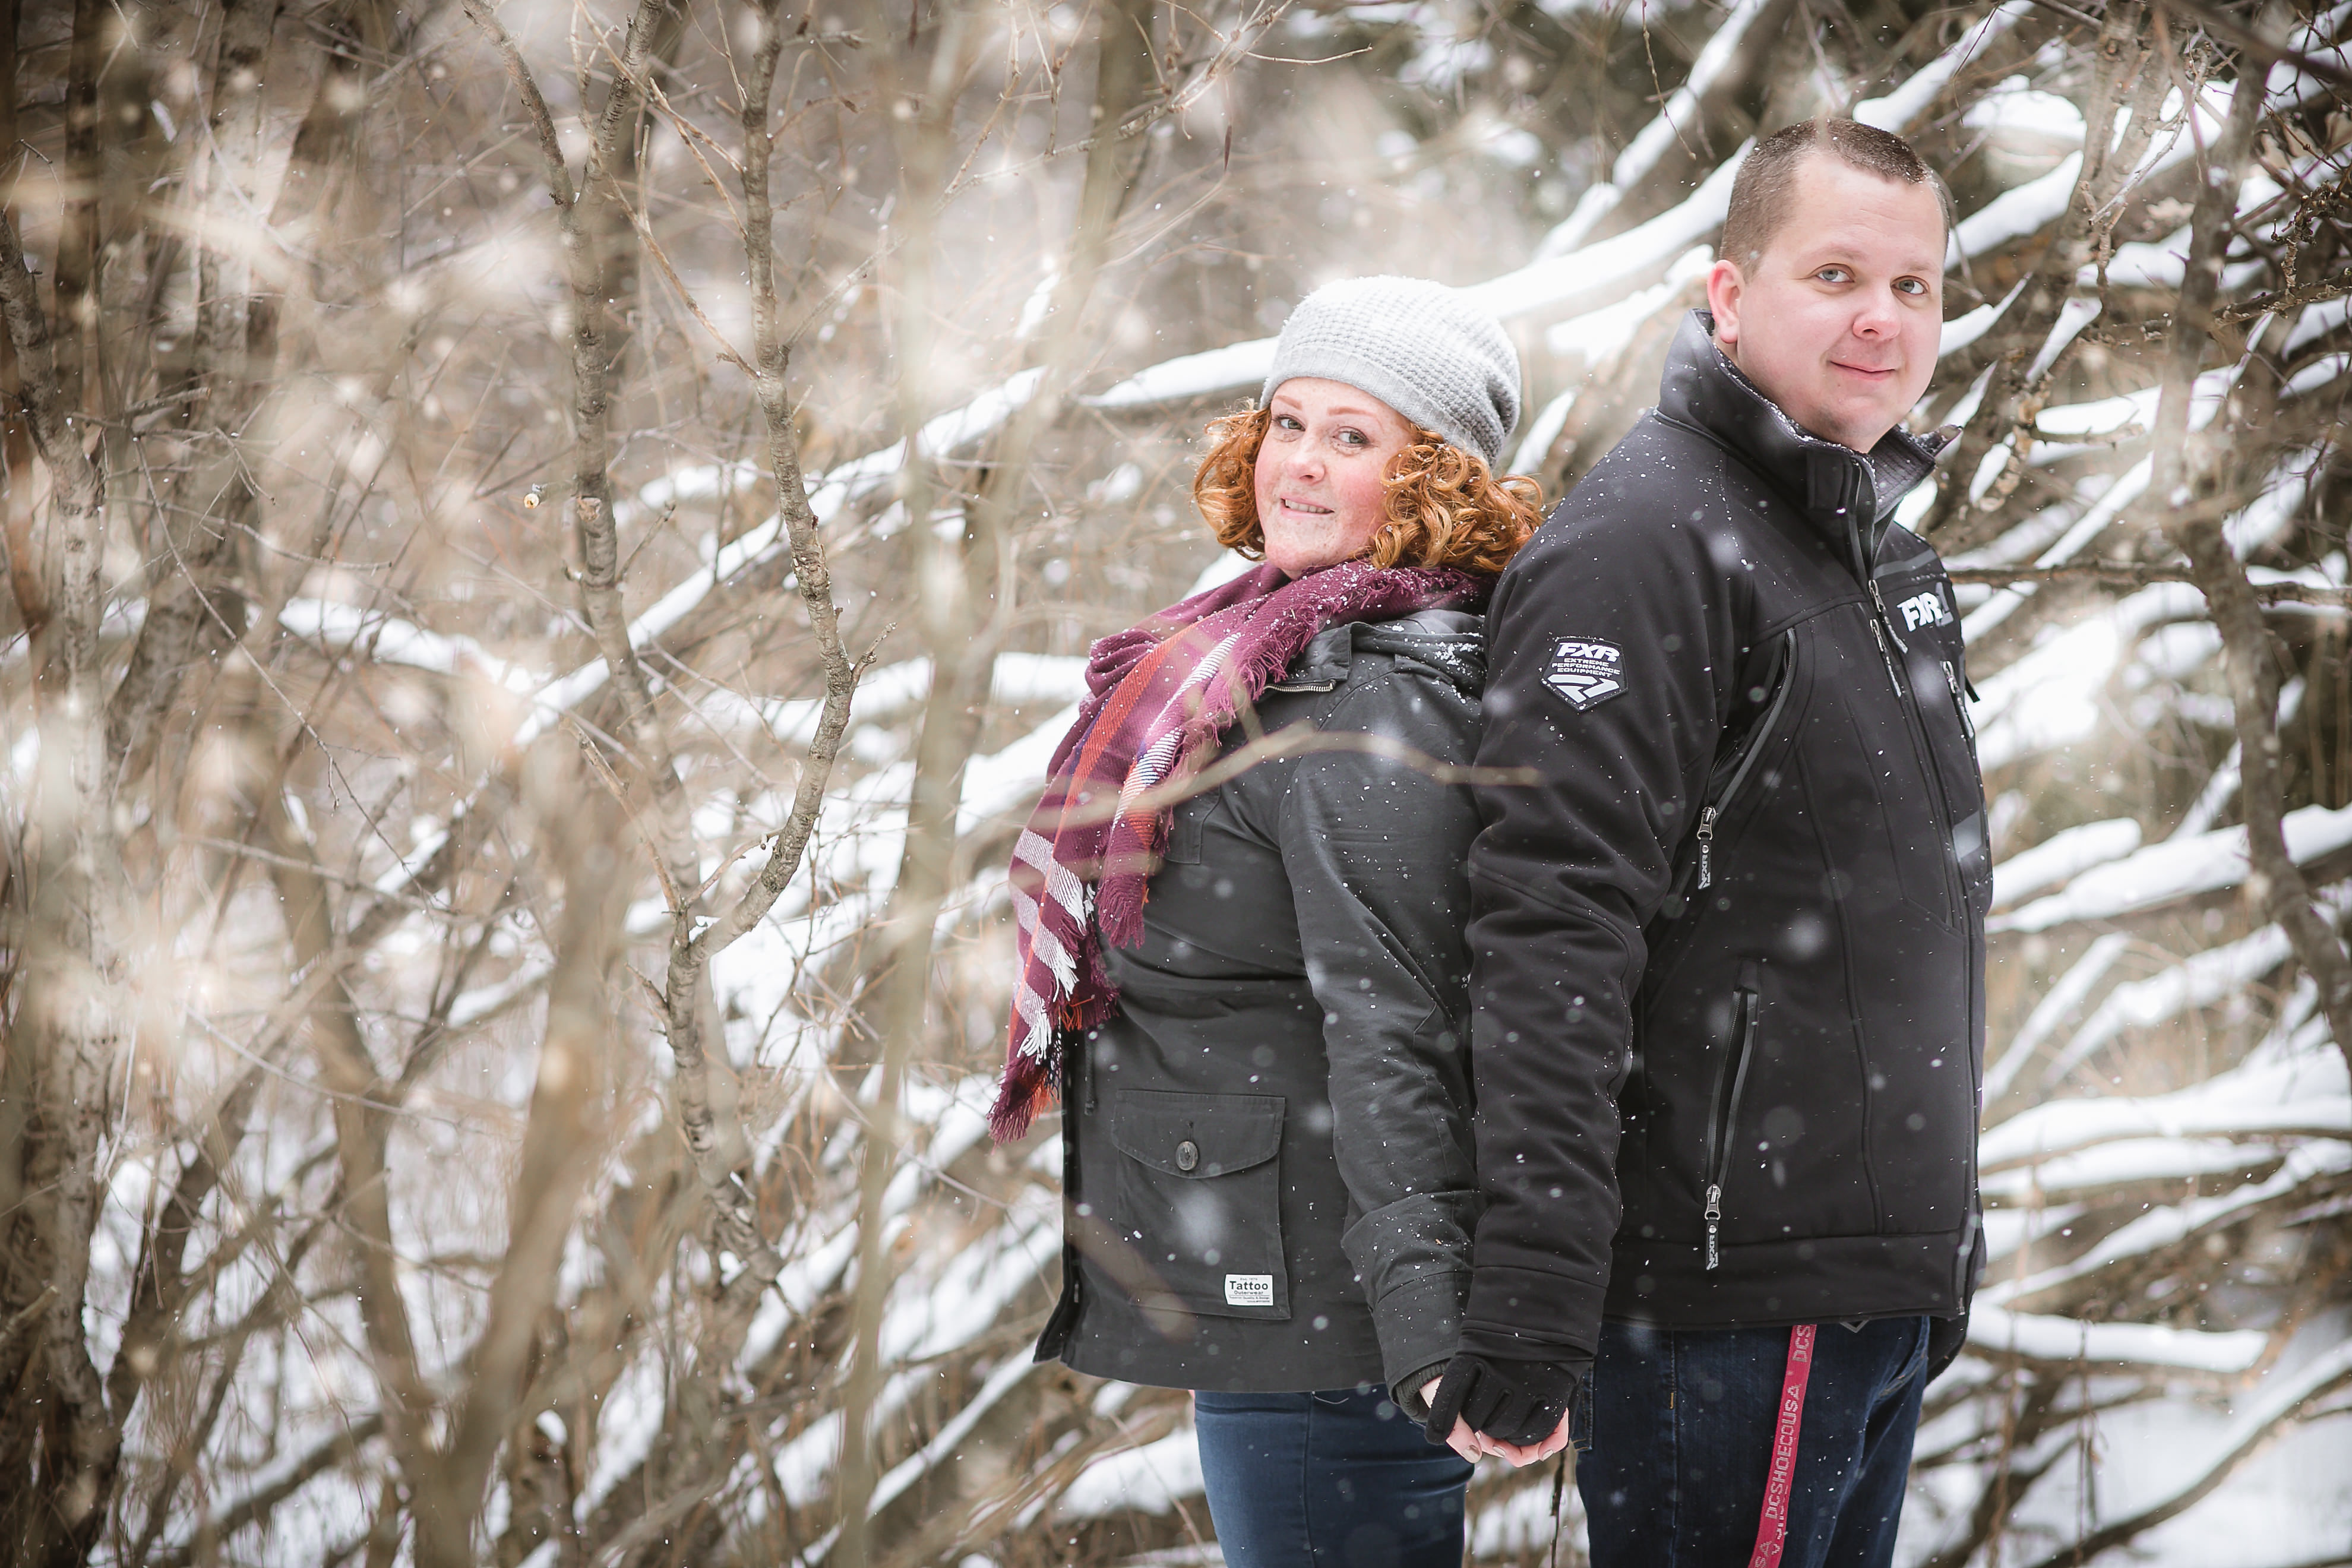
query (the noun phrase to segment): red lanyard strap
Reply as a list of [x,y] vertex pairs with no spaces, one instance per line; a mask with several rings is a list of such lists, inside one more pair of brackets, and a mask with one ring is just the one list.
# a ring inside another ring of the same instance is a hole
[[1817,1325],[1806,1324],[1791,1328],[1770,1464],[1756,1542],[1748,1568],[1777,1568],[1785,1550],[1795,1464]]

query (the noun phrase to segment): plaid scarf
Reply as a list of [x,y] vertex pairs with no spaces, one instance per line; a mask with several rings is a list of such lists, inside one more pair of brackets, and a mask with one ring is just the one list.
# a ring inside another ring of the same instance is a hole
[[1484,596],[1491,580],[1450,569],[1382,568],[1354,560],[1289,580],[1269,564],[1180,603],[1092,646],[1087,676],[1090,695],[1052,758],[1050,784],[1016,842],[1008,876],[1017,922],[1018,978],[1012,1008],[1006,1066],[989,1124],[1000,1142],[1019,1138],[1058,1088],[1061,1031],[1087,1027],[1109,1016],[1118,1000],[1099,943],[1132,948],[1143,940],[1148,879],[1160,866],[1174,805],[1142,798],[1190,777],[1213,754],[1243,703],[1254,703],[1321,630],[1349,622],[1389,619],[1423,608],[1452,606]]

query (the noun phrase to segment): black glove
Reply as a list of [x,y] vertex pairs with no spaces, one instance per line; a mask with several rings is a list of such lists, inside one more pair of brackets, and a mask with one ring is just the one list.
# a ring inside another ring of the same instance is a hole
[[1931,1318],[1927,1344],[1927,1382],[1930,1383],[1947,1370],[1958,1357],[1966,1342],[1969,1314],[1965,1309],[1957,1318]]
[[1432,1402],[1425,1431],[1431,1442],[1445,1444],[1458,1416],[1474,1430],[1498,1441],[1521,1447],[1540,1442],[1557,1429],[1591,1368],[1591,1362],[1556,1363],[1498,1360],[1463,1351],[1451,1360]]

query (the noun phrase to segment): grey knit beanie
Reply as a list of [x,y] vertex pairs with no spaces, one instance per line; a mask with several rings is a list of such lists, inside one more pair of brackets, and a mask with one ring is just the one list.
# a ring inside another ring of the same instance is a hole
[[1263,407],[1285,381],[1298,377],[1328,379],[1358,388],[1499,470],[1506,441],[1517,425],[1520,408],[1520,369],[1514,346],[1497,320],[1451,288],[1419,279],[1377,275],[1331,283],[1312,292],[1297,305],[1282,329],[1260,401]]

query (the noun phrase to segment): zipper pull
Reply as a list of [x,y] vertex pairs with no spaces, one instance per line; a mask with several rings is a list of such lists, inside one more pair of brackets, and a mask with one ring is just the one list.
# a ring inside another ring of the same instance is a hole
[[1695,836],[1699,843],[1699,857],[1696,886],[1702,890],[1711,886],[1711,844],[1714,835],[1714,825],[1717,813],[1717,806],[1709,805],[1702,809]]
[[1976,737],[1976,731],[1964,694],[1963,687],[1951,662],[1946,659],[1940,662],[1954,700],[1965,735],[1972,742]]
[[1899,700],[1905,699],[1906,695],[1895,671],[1891,651],[1886,641],[1886,636],[1878,618],[1871,617],[1869,623],[1882,656],[1892,688]]
[[1706,1227],[1706,1252],[1705,1269],[1711,1272],[1719,1267],[1717,1239],[1720,1213],[1721,1188],[1719,1184],[1710,1184],[1706,1190],[1705,1213]]
[[1896,647],[1908,653],[1908,647],[1895,630],[1890,615],[1885,604],[1879,584],[1874,577],[1868,583],[1869,592],[1879,618],[1884,625],[1888,635],[1893,637]]
[[1908,647],[1895,629],[1885,605],[1879,584],[1874,576],[1868,583],[1869,594],[1876,611],[1873,628],[1898,697],[1907,695],[1895,673],[1894,661],[1888,647],[1888,639],[1892,639],[1894,647],[1908,654]]

